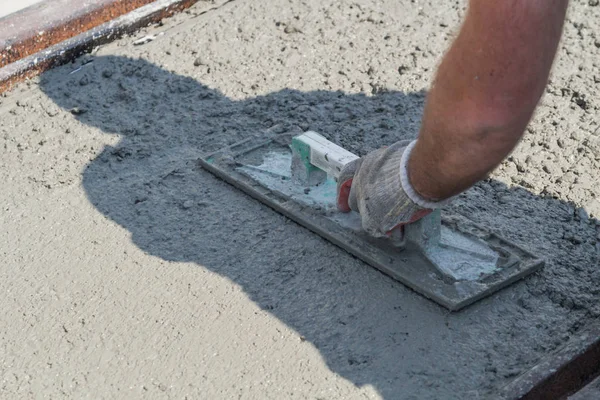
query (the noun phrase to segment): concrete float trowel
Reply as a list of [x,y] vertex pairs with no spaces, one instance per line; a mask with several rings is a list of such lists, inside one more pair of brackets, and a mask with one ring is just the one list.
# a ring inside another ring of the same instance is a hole
[[446,308],[455,311],[475,302],[539,269],[543,264],[542,260],[523,249],[463,217],[455,216],[442,218],[439,210],[412,224],[407,225],[388,238],[373,238],[361,229],[360,215],[353,212],[347,214],[338,212],[336,204],[336,179],[345,164],[358,157],[316,133],[310,131],[297,136],[252,137],[199,159],[200,166],[277,211],[342,248],[372,266]]

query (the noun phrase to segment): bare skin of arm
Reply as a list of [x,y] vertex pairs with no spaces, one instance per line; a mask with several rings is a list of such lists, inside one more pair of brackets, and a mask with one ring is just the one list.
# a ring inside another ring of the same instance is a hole
[[440,65],[427,99],[420,133],[408,165],[409,180],[417,192],[426,199],[437,200],[444,199],[460,193],[488,175],[514,148],[523,134],[544,91],[562,31],[568,0],[471,0],[462,29]]

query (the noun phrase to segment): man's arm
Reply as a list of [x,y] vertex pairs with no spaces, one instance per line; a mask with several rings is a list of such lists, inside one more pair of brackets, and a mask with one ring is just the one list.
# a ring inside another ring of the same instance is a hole
[[510,153],[522,136],[540,98],[544,91],[562,31],[568,0],[471,0],[462,29],[441,64],[428,96],[419,137],[412,152],[407,168],[410,182],[418,194],[428,199],[444,199],[462,192],[487,175]]
[[395,229],[424,217],[433,209],[442,207],[451,197],[465,190],[483,178],[503,160],[519,141],[545,88],[561,34],[568,0],[470,0],[470,6],[461,31],[441,63],[428,96],[418,140],[413,142],[399,142],[371,153],[346,165],[341,172],[338,183],[338,208],[345,213],[351,210],[361,213],[362,227],[373,236],[385,236]]

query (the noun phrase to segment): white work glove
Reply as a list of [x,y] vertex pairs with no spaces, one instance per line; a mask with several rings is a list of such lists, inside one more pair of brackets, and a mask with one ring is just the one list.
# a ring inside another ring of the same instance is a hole
[[363,229],[371,235],[377,237],[388,236],[394,230],[408,223],[412,223],[431,213],[433,209],[440,208],[451,200],[433,201],[425,199],[416,192],[409,182],[407,167],[410,154],[416,142],[402,141],[390,146],[376,150],[344,166],[338,179],[337,190],[337,201],[338,209],[343,212],[355,211],[360,213]]

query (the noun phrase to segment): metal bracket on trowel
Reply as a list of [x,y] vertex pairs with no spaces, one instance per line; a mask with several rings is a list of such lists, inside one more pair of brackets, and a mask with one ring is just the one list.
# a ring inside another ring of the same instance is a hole
[[404,227],[403,233],[390,238],[376,239],[366,234],[361,228],[359,215],[355,213],[343,214],[336,211],[336,179],[344,165],[358,157],[312,131],[294,137],[251,138],[198,159],[201,166],[260,201],[344,249],[365,262],[450,310],[458,310],[481,299],[537,270],[543,265],[543,261],[514,244],[460,216],[442,218],[439,210],[420,220]]

